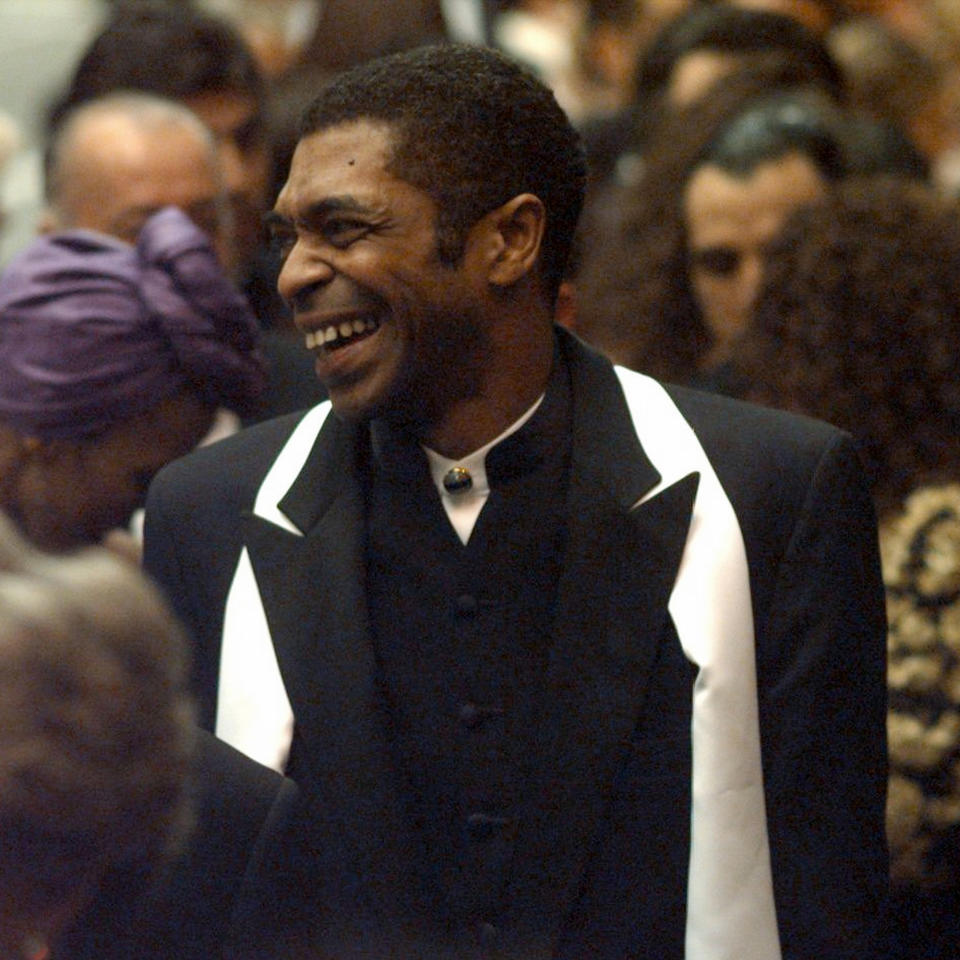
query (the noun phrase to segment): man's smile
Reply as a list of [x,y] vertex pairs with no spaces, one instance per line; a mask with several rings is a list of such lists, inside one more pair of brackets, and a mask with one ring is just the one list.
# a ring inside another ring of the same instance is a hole
[[304,343],[315,359],[315,374],[331,390],[363,379],[379,366],[382,354],[379,342],[388,323],[388,311],[372,303],[339,309],[317,311],[301,315],[296,321],[303,332]]
[[371,313],[359,316],[335,318],[305,331],[304,340],[307,349],[312,351],[320,349],[326,352],[336,350],[365,338],[376,332],[380,326],[380,320]]

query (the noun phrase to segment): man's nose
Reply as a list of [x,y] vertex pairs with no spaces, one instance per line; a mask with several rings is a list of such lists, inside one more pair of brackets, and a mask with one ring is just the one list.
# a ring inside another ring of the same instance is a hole
[[301,241],[297,241],[283,263],[277,281],[277,288],[280,295],[295,311],[302,312],[310,309],[311,298],[314,292],[324,287],[333,279],[335,272],[329,263],[323,258],[310,252],[308,247]]

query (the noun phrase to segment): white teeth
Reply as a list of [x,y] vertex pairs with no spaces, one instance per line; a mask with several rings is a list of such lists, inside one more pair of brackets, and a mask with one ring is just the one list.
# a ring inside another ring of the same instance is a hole
[[304,333],[304,341],[307,349],[311,350],[326,345],[330,345],[339,340],[351,338],[375,331],[378,327],[377,321],[372,318],[356,318],[328,325],[322,328]]

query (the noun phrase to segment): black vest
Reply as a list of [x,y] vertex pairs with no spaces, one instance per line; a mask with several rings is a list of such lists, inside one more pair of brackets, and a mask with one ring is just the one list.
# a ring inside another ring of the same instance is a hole
[[495,915],[510,862],[520,803],[536,745],[535,734],[546,656],[550,646],[557,584],[565,536],[564,514],[570,454],[570,390],[562,367],[553,377],[542,405],[525,425],[487,454],[486,466],[492,490],[466,546],[451,527],[431,477],[425,454],[416,444],[378,423],[374,429],[375,465],[368,510],[367,595],[380,681],[391,720],[392,747],[408,798],[406,816],[423,841],[427,860],[422,896],[427,913],[456,929]]

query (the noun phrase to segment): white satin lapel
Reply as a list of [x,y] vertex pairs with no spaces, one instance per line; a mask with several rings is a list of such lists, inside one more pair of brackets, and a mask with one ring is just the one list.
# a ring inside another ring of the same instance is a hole
[[280,672],[248,552],[244,546],[228,594],[224,620],[215,729],[217,736],[257,761],[282,772],[286,764],[293,731],[293,715]]
[[[259,762],[282,772],[288,757],[293,732],[294,716],[282,678],[263,606],[246,546],[241,553],[227,597],[222,640],[215,731],[217,736]],[[331,406],[326,402],[311,409],[296,427],[263,480],[254,503],[254,514],[295,536],[304,535],[279,508],[279,503],[303,468]]]
[[327,401],[311,409],[301,420],[290,436],[265,477],[258,492],[253,509],[254,514],[296,535],[303,534],[281,510],[279,504],[303,468],[317,438],[319,431],[331,410],[331,404]]
[[692,731],[693,761],[691,848],[687,903],[686,960],[779,960],[780,954],[765,812],[758,711],[754,630],[746,551],[736,514],[698,439],[665,390],[651,378],[617,368],[641,445],[663,479],[640,503],[694,471],[701,474],[688,538],[668,607],[685,654],[700,669],[694,686]]

